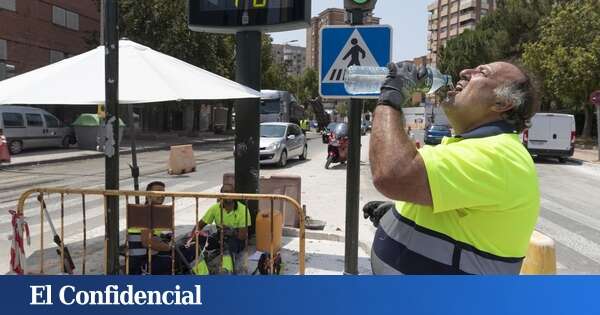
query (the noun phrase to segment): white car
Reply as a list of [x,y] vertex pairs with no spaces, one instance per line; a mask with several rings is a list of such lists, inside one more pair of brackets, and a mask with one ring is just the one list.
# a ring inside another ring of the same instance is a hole
[[574,152],[576,127],[575,120],[573,115],[553,113],[536,113],[531,121],[531,127],[523,132],[523,143],[531,154],[537,156],[557,157],[561,163],[564,163],[568,157],[572,156]]
[[289,158],[297,157],[301,160],[307,159],[308,149],[305,135],[297,124],[289,123],[281,123],[273,122],[271,123],[260,123],[260,164],[276,164],[281,167],[285,166]]

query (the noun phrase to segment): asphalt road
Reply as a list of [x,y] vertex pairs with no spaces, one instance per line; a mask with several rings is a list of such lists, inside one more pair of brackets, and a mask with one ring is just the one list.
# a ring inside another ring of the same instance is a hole
[[[537,229],[553,238],[556,242],[559,273],[568,274],[600,274],[600,182],[600,166],[570,162],[564,165],[552,160],[541,160],[536,162],[542,195],[542,207]],[[26,167],[0,171],[0,257],[7,257],[0,260],[0,270],[6,270],[8,265],[8,244],[6,240],[11,231],[8,210],[15,207],[19,194],[28,188],[40,186],[58,186],[87,188],[102,187],[104,183],[104,159],[87,160]],[[223,173],[233,172],[232,142],[205,145],[195,148],[195,155],[198,165],[197,172],[173,177],[166,173],[168,151],[147,152],[139,155],[139,162],[142,173],[141,180],[142,187],[151,180],[163,180],[170,191],[202,191],[218,189]],[[322,167],[325,161],[326,147],[317,139],[309,141],[309,160],[304,162],[291,161],[285,171],[301,174],[309,183],[335,183],[337,190],[343,190],[345,186],[343,166],[331,171],[324,171]],[[81,235],[81,202],[79,198],[65,198],[65,237],[75,237]],[[371,184],[367,158],[368,137],[363,137],[361,181],[361,205],[377,193]],[[92,198],[86,202],[88,214],[87,230],[104,231],[102,199]],[[323,200],[336,205],[335,209],[325,219],[338,231],[343,230],[344,201],[342,191],[334,195],[337,201]],[[39,234],[34,231],[39,228],[39,206],[32,198],[27,205],[26,211],[33,234],[32,245],[39,246]],[[129,156],[121,156],[121,188],[133,188],[128,167]],[[56,226],[60,213],[60,201],[57,195],[46,200]],[[261,175],[273,174],[282,170],[270,166],[262,168]],[[312,193],[321,188],[307,187],[303,182],[303,192]]]

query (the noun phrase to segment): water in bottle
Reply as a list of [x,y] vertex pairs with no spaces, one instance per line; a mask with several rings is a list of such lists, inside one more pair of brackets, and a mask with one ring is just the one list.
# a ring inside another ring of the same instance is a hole
[[[345,77],[344,86],[347,92],[352,95],[379,94],[382,86],[389,72],[388,68],[384,67],[353,66],[349,67]],[[421,91],[430,95],[440,92],[445,92],[453,88],[452,77],[441,73],[435,68],[427,66],[427,78],[420,85],[409,87],[412,91],[405,91],[409,94],[414,92]]]

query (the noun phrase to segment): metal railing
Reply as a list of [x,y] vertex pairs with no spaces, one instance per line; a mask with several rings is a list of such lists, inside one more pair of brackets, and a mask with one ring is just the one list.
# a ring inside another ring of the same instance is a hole
[[[112,190],[86,189],[52,188],[33,188],[22,193],[19,198],[16,212],[24,215],[26,201],[35,194],[40,202],[40,254],[39,273],[44,275],[44,198],[53,194],[60,194],[60,233],[60,255],[59,270],[64,273],[65,267],[65,250],[64,233],[65,229],[64,222],[65,205],[64,200],[66,195],[76,195],[81,196],[81,201],[83,232],[82,274],[86,273],[87,238],[86,209],[86,196],[100,196],[104,198],[104,222],[106,222],[106,215],[107,209],[106,198],[110,196],[124,197],[128,206],[130,197],[138,197],[143,196],[147,198],[155,197],[172,198],[171,247],[171,272],[175,273],[174,263],[175,259],[174,247],[175,241],[175,199],[195,199],[195,227],[199,221],[199,199],[212,199],[244,201],[247,206],[249,200],[255,201],[266,200],[270,202],[270,256],[269,265],[270,273],[273,274],[273,263],[275,259],[274,239],[274,201],[278,200],[292,205],[299,218],[299,253],[298,258],[299,274],[303,275],[305,271],[305,224],[304,211],[300,204],[292,198],[284,195],[264,194],[211,193],[171,192]],[[104,249],[104,273],[107,274],[107,238],[105,234]],[[248,237],[246,237],[245,244],[244,266],[247,271],[248,257]],[[198,241],[198,233],[194,233],[196,238],[195,247],[195,258],[198,259],[199,252]],[[129,254],[128,241],[126,240],[127,251],[126,255],[125,272],[128,275],[128,260]],[[223,232],[221,232],[220,241],[221,256],[224,257],[223,244]],[[148,255],[153,250],[148,247]],[[222,219],[219,227],[223,228]],[[125,215],[127,226],[127,215]],[[223,218],[223,211],[220,216]],[[249,222],[246,214],[246,221]],[[149,263],[151,263],[151,255]]]

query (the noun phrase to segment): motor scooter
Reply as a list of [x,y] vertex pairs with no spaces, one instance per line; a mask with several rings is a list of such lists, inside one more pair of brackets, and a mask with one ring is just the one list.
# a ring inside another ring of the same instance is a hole
[[344,163],[347,161],[348,151],[348,136],[344,135],[340,135],[332,132],[329,136],[328,147],[328,154],[325,166],[325,169],[329,169],[331,163]]

